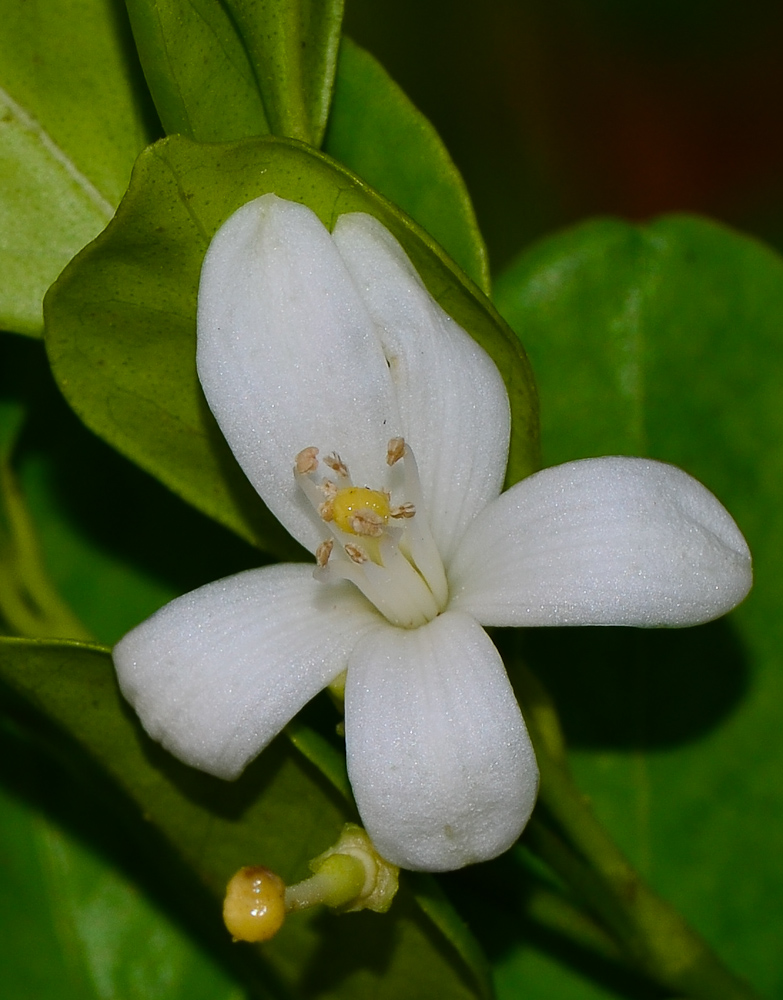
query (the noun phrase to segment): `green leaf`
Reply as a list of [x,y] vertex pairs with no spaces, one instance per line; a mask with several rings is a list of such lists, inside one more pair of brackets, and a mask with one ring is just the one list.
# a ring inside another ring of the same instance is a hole
[[[276,740],[234,783],[223,782],[182,765],[144,735],[119,695],[109,654],[103,648],[79,644],[0,639],[0,678],[58,725],[68,728],[79,743],[113,777],[163,833],[216,895],[221,895],[228,878],[243,864],[264,863],[290,881],[308,875],[307,862],[336,840],[344,821],[356,817],[285,739]],[[435,993],[446,1000],[476,997],[477,991],[455,953],[448,951],[406,889],[402,891],[388,915],[365,913],[325,920],[313,911],[292,916],[275,939],[263,947],[263,959],[294,996],[328,998],[426,998]],[[52,733],[49,738],[79,774],[86,768],[72,747]]]
[[[213,522],[206,519],[87,431],[68,407],[53,382],[42,342],[5,334],[0,336],[0,433],[10,461],[12,444],[18,439],[9,470],[15,477],[20,495],[32,522],[28,531],[40,553],[39,568],[64,597],[93,636],[112,643],[167,601],[190,588],[258,564],[258,553]],[[27,416],[22,433],[11,434],[21,415]],[[60,631],[59,638],[83,638],[83,632]]]
[[139,877],[139,845],[123,835],[120,827],[97,814],[83,788],[69,774],[53,766],[34,746],[3,728],[0,735],[4,763],[0,772],[0,849],[4,862],[0,875],[0,958],[5,996],[53,1000],[99,1000],[106,997],[154,996],[174,1000],[239,1000],[247,994],[199,938],[189,936],[164,903],[151,895],[149,882],[141,890],[125,869],[131,866]]
[[129,13],[144,72],[163,125],[168,133],[179,133],[200,142],[229,141],[269,133],[298,139],[319,147],[327,121],[337,58],[343,5],[342,0],[299,0],[295,3],[259,0],[128,0]]
[[129,50],[128,30],[120,4],[114,0],[9,0],[4,4],[0,40],[0,229],[0,267],[4,276],[0,292],[0,327],[36,337],[42,333],[41,303],[44,293],[68,261],[104,228],[125,190],[135,158],[150,139],[135,61]]
[[299,0],[295,3],[282,3],[277,0],[224,0],[241,36],[256,76],[272,132],[276,135],[297,139],[316,147],[320,146],[326,125],[334,78],[343,12],[343,0]]
[[278,554],[290,553],[293,543],[263,507],[242,474],[206,407],[195,372],[195,317],[197,286],[202,259],[214,231],[237,207],[268,191],[309,204],[330,227],[340,213],[361,210],[377,216],[401,242],[431,292],[446,310],[486,348],[504,374],[514,416],[508,478],[512,481],[534,469],[537,458],[535,390],[527,362],[518,342],[484,298],[425,233],[348,171],[301,144],[272,138],[203,147],[174,136],[146,150],[139,160],[130,189],[109,229],[68,267],[47,298],[47,344],[53,372],[69,402],[88,426],[199,509],[261,547]]
[[[550,463],[605,453],[641,454],[676,463],[702,480],[728,507],[746,535],[754,555],[756,583],[748,601],[728,618],[696,629],[652,632],[617,629],[532,630],[526,637],[529,658],[558,701],[582,786],[637,867],[705,936],[727,963],[769,996],[783,990],[783,955],[776,943],[783,935],[779,833],[783,820],[781,727],[783,625],[781,621],[783,541],[783,408],[779,387],[783,381],[783,260],[769,248],[709,221],[688,217],[668,217],[642,228],[611,220],[591,222],[547,240],[523,255],[497,283],[498,308],[524,337],[541,386],[544,454]],[[509,997],[534,971],[530,957],[517,950],[503,962]],[[593,997],[592,988],[562,995]]]
[[479,287],[488,295],[490,282],[487,252],[464,181],[435,129],[372,56],[347,38],[343,38],[340,49],[332,108],[323,150],[345,165],[410,216],[436,240]]
[[[331,113],[323,149],[405,211],[435,238],[483,291],[489,293],[489,275],[487,254],[463,180],[432,124],[418,111],[375,58],[345,37],[339,47]],[[129,14],[145,75],[166,133],[178,133],[199,142],[234,141],[271,132],[246,47],[226,7],[217,0],[172,0],[164,5],[152,0],[128,0]]]
[[246,49],[228,10],[219,0],[126,0],[130,20],[144,73],[164,129],[169,134],[178,133],[200,142],[229,141],[269,133],[269,128],[261,95]]

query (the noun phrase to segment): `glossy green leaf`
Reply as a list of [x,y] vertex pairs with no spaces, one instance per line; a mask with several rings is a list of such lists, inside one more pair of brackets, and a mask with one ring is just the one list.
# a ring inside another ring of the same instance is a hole
[[[264,863],[290,881],[308,875],[307,862],[335,841],[344,820],[356,818],[286,740],[276,740],[235,783],[223,782],[182,765],[145,736],[120,697],[107,650],[82,644],[0,639],[0,678],[53,721],[70,729],[82,748],[98,761],[152,820],[216,895],[221,895],[227,879],[243,864]],[[403,889],[388,915],[363,913],[341,918],[325,918],[313,911],[290,917],[277,937],[263,948],[263,959],[295,997],[364,998],[427,997],[434,992],[445,999],[476,997],[478,989],[454,952],[449,952],[409,893]],[[70,744],[63,744],[60,752],[68,755]],[[84,769],[76,757],[74,768]]]
[[148,149],[140,158],[130,189],[109,229],[69,266],[47,297],[47,344],[53,372],[68,400],[89,427],[202,511],[266,550],[285,555],[293,544],[262,506],[241,473],[209,413],[199,387],[194,362],[196,292],[202,257],[215,230],[240,205],[268,191],[309,204],[328,226],[343,212],[362,210],[377,216],[400,240],[430,290],[444,308],[488,350],[504,375],[511,400],[513,426],[509,473],[511,482],[530,471],[537,460],[536,394],[527,362],[518,342],[480,293],[465,279],[437,245],[412,222],[345,169],[300,144],[272,138],[205,147],[174,136]]
[[272,133],[306,142],[315,147],[320,146],[326,125],[334,78],[343,12],[343,0],[299,0],[295,3],[282,3],[277,0],[223,0],[241,36],[255,73]]
[[198,141],[230,141],[270,132],[320,146],[326,124],[333,86],[342,17],[343,0],[301,0],[295,3],[282,3],[277,0],[128,0],[128,10],[145,75],[166,132],[181,134]]
[[9,0],[4,4],[0,38],[0,266],[4,277],[0,291],[0,327],[38,337],[42,331],[41,303],[44,293],[71,257],[104,228],[125,190],[135,158],[150,138],[137,68],[120,0]]
[[464,181],[435,129],[372,56],[345,37],[340,49],[332,108],[323,150],[347,166],[421,225],[486,294],[489,290],[489,274],[487,253]]
[[[783,990],[780,834],[783,823],[781,716],[783,701],[782,626],[783,492],[783,260],[769,248],[704,219],[671,216],[640,229],[618,221],[594,221],[543,242],[521,257],[496,285],[499,308],[525,339],[541,388],[544,453],[549,463],[605,453],[642,454],[676,463],[702,480],[728,506],[746,535],[754,555],[756,582],[748,601],[727,619],[696,629],[652,632],[621,629],[534,631],[527,635],[528,656],[560,705],[581,783],[602,816],[639,869],[709,940],[728,964],[771,997]],[[543,960],[517,949],[502,962],[503,993],[509,997],[541,971]],[[525,993],[532,998],[616,996],[570,978],[569,986]]]
[[246,49],[226,7],[218,0],[126,0],[134,37],[145,76],[163,126],[167,134],[178,133],[200,142],[228,141],[266,134],[270,131],[258,86]]

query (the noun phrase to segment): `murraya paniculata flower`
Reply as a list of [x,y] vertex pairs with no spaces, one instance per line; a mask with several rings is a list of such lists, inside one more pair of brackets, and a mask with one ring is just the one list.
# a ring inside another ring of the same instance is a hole
[[253,570],[209,584],[168,604],[126,636],[113,652],[121,687],[151,735],[188,764],[227,779],[235,778],[311,697],[345,672],[345,736],[349,776],[363,823],[381,855],[401,867],[438,871],[488,859],[506,850],[520,834],[535,803],[538,775],[531,743],[498,652],[482,626],[615,625],[684,627],[719,617],[743,599],[751,584],[750,551],[730,515],[704,487],[676,467],[649,460],[615,457],[577,461],[536,473],[502,493],[511,423],[503,380],[488,355],[436,304],[394,237],[375,219],[365,214],[342,214],[331,234],[308,208],[268,194],[241,207],[215,235],[203,264],[198,307],[198,373],[206,398],[234,454],[261,497],[290,533],[315,556],[315,564],[281,564]]

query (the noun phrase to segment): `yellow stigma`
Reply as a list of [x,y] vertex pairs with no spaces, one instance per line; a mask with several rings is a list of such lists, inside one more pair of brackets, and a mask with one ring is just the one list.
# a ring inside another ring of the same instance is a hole
[[382,492],[360,487],[348,487],[337,491],[331,503],[332,519],[339,529],[350,534],[371,537],[378,537],[382,534],[390,515],[389,498]]

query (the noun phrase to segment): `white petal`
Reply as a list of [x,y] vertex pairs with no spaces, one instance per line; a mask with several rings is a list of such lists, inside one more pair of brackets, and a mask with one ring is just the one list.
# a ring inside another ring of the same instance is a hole
[[346,690],[346,735],[349,774],[362,821],[381,855],[404,868],[434,871],[449,870],[497,856],[515,842],[531,813],[537,792],[538,771],[526,728],[498,653],[485,632],[470,616],[448,612],[414,631],[382,627],[362,638],[350,658]]
[[359,636],[378,623],[378,615],[351,584],[320,584],[312,579],[312,568],[304,565],[281,565],[245,572],[205,586],[170,603],[123,638],[113,653],[122,692],[135,708],[149,734],[186,763],[223,778],[235,778],[307,701],[345,669],[349,653]]
[[486,625],[582,625],[685,626],[707,621],[726,613],[746,596],[752,581],[749,547],[729,514],[706,488],[675,466],[643,459],[610,457],[573,462],[545,470],[517,484],[494,502],[470,526],[451,568],[452,607],[466,610]]
[[295,484],[292,473],[295,456],[306,447],[339,452],[360,484],[377,482],[385,472],[386,445],[391,434],[387,428],[399,424],[389,371],[372,323],[327,230],[308,208],[268,194],[243,206],[217,231],[203,265],[199,293],[197,362],[200,381],[211,408],[239,463],[271,510],[296,538],[313,551],[325,535],[316,515]]
[[403,429],[394,432],[405,437],[416,455],[431,527],[442,557],[447,563],[469,520],[501,490],[506,467],[510,424],[508,400],[502,378],[486,352],[445,313],[429,293],[399,244],[377,220],[363,213],[341,215],[334,229],[334,240],[377,327],[395,386]]

